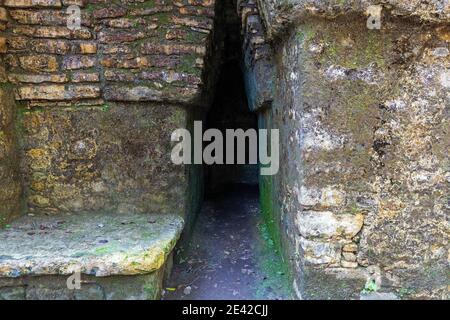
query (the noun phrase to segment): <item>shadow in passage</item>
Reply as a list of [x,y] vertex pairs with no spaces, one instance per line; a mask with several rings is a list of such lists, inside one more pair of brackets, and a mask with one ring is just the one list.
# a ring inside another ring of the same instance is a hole
[[[223,65],[220,76],[214,102],[212,107],[208,113],[205,129],[219,129],[224,139],[224,145],[226,140],[226,129],[236,130],[241,129],[245,132],[250,129],[258,130],[258,125],[257,116],[249,110],[245,90],[245,86],[241,69],[236,61],[232,60]],[[249,184],[258,185],[258,179],[259,169],[257,164],[237,164],[238,160],[237,150],[237,140],[236,138],[234,149],[234,164],[216,164],[208,166],[204,166],[205,178],[205,189],[206,197],[222,191],[225,186],[232,184]],[[246,138],[246,163],[249,163],[249,140]],[[224,163],[227,156],[228,151],[225,145],[222,151],[224,156]]]
[[[177,249],[175,262],[170,279],[167,283],[164,298],[168,300],[181,299],[219,299],[288,299],[292,296],[289,290],[291,286],[287,277],[286,267],[275,247],[262,220],[259,205],[259,169],[257,164],[249,165],[217,165],[203,166],[206,198],[199,214],[190,239],[186,239]],[[237,14],[228,14],[225,20],[225,49],[213,104],[208,113],[203,129],[219,129],[225,138],[226,129],[257,129],[258,123],[256,114],[252,113],[248,108],[243,75],[240,67],[241,57],[240,20]],[[228,3],[228,12],[235,13],[235,0]],[[246,159],[249,159],[248,144]],[[226,147],[223,151],[226,159]]]
[[290,299],[289,285],[279,257],[268,242],[260,219],[259,208],[259,194],[257,186],[245,184],[230,184],[223,187],[222,192],[216,193],[205,201],[194,230],[191,241],[179,250],[177,257],[177,262],[174,266],[171,278],[167,284],[164,299],[170,300],[183,299],[195,300],[252,299]]

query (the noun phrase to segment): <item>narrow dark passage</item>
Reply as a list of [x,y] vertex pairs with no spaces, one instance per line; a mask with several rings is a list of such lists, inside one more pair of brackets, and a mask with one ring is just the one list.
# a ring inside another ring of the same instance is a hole
[[[265,227],[259,207],[259,168],[257,164],[214,164],[203,166],[205,199],[193,230],[192,236],[185,240],[178,248],[171,277],[166,285],[164,299],[288,299],[292,296],[289,291],[290,285],[285,267],[277,250]],[[219,129],[224,137],[227,129],[258,130],[257,115],[251,112],[248,107],[244,79],[241,68],[242,58],[240,20],[235,11],[236,1],[225,2],[224,41],[224,53],[213,103],[205,118],[204,129]],[[250,156],[248,151],[250,142],[248,138],[246,158],[248,163]],[[224,158],[230,150],[223,148]],[[235,163],[237,158],[236,145],[234,155]]]
[[171,277],[166,286],[164,299],[168,300],[185,299],[194,300],[199,299],[248,299],[291,299],[288,280],[279,257],[273,248],[260,218],[258,186],[235,184],[226,186],[223,192],[205,201],[193,233],[191,241],[179,250],[177,257],[178,262],[174,266]]

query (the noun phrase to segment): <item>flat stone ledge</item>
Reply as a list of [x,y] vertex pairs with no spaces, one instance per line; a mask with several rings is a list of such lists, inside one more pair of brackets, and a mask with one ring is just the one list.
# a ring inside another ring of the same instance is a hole
[[93,214],[75,214],[44,217],[22,217],[9,227],[0,231],[0,278],[17,278],[25,276],[70,275],[76,272],[97,277],[103,277],[119,275],[141,275],[151,273],[163,267],[167,258],[178,240],[184,224],[183,219],[176,215],[134,214],[119,215]]

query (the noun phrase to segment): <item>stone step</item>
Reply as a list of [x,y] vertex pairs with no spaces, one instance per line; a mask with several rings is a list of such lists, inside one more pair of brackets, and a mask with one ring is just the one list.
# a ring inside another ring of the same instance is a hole
[[[6,228],[0,231],[0,299],[107,299],[158,299],[161,293],[163,280],[167,265],[170,265],[171,253],[183,228],[183,219],[176,215],[134,214],[70,214],[54,216],[22,217]],[[80,289],[77,284],[80,277]]]

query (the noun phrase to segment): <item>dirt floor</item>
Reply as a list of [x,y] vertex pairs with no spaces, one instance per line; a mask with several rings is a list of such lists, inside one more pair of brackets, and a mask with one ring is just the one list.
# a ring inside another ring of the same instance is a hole
[[268,235],[260,216],[258,194],[257,187],[242,185],[233,185],[219,195],[206,201],[200,214],[188,245],[178,247],[177,257],[171,277],[166,286],[163,299],[168,300],[222,300],[226,299],[237,300],[260,299],[264,300],[285,299],[291,299],[291,283],[288,278],[285,266],[271,239]]

